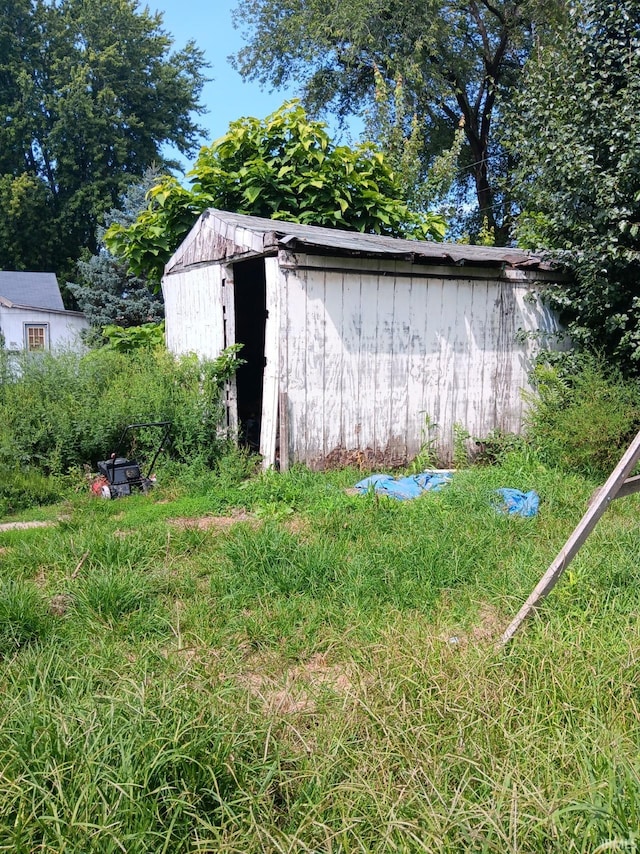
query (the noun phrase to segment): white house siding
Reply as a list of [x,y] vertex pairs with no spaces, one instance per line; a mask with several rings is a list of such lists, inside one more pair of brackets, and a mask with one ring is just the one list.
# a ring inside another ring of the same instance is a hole
[[225,266],[221,264],[210,264],[191,269],[187,272],[175,273],[163,280],[163,293],[165,304],[166,343],[169,350],[177,354],[195,353],[204,358],[216,358],[225,346],[225,336],[223,307],[224,289],[227,275]]
[[475,436],[482,437],[495,428],[518,431],[522,422],[522,389],[527,386],[533,346],[530,341],[518,342],[517,330],[555,329],[553,317],[543,309],[520,270],[516,280],[495,280],[496,270],[466,269],[463,275],[450,268],[417,267],[403,262],[280,255],[284,281],[281,311],[281,357],[280,384],[288,402],[289,460],[305,462],[313,466],[362,461],[391,465],[402,463],[419,453],[425,416],[438,425],[438,446],[443,455],[452,455],[454,424],[459,424]]
[[89,325],[83,314],[76,312],[57,311],[19,306],[8,307],[0,304],[0,330],[4,339],[6,349],[13,351],[25,350],[25,329],[27,325],[46,325],[48,349],[53,350],[79,347],[80,341],[80,334]]

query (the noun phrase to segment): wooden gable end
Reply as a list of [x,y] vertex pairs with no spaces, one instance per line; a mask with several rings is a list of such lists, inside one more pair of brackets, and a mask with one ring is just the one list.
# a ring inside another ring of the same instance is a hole
[[198,222],[169,261],[165,269],[165,276],[205,264],[236,261],[251,257],[275,254],[277,250],[277,238],[275,233],[256,229],[245,228],[221,218],[212,210],[208,210],[203,213]]

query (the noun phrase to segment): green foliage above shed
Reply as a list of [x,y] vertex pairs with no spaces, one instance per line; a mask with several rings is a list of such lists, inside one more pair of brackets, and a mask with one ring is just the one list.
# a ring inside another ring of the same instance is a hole
[[202,212],[209,207],[240,213],[308,224],[396,236],[441,240],[446,229],[442,216],[413,212],[403,200],[402,184],[381,153],[369,146],[348,147],[334,145],[321,122],[309,121],[302,106],[293,100],[265,119],[243,118],[231,123],[227,134],[210,146],[203,148],[189,176],[193,188],[185,190],[174,177],[166,176],[149,192],[149,204],[131,227],[112,225],[105,239],[112,252],[126,258],[133,272],[160,279],[164,265]]
[[524,203],[518,234],[521,245],[549,247],[575,270],[575,281],[555,291],[556,304],[564,310],[573,341],[590,349],[598,349],[628,373],[640,373],[640,172],[640,0],[588,0],[574,6],[571,23],[558,31],[555,42],[543,48],[530,64],[518,107],[513,113],[509,145],[520,160],[514,189]]

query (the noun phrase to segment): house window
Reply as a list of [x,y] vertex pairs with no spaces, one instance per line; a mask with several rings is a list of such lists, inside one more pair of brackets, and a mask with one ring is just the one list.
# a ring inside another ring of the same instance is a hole
[[47,324],[26,324],[25,329],[26,349],[29,351],[41,351],[46,349],[47,345]]

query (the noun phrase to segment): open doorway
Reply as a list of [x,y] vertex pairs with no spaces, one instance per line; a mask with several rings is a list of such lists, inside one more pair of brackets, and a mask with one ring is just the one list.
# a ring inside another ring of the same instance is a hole
[[257,451],[260,446],[263,386],[265,363],[265,327],[267,315],[265,265],[263,259],[253,259],[234,264],[233,271],[234,287],[235,341],[244,345],[239,355],[246,363],[238,368],[236,374],[237,402],[240,442]]

